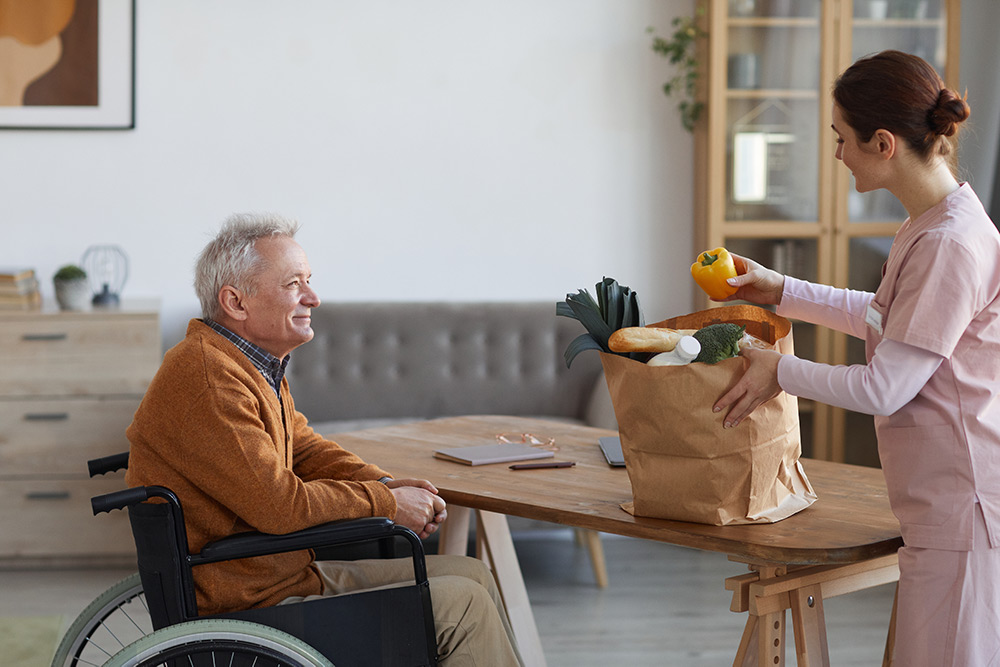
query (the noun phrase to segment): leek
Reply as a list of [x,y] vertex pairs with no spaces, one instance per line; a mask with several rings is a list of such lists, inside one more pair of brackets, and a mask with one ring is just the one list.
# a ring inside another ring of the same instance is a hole
[[601,282],[595,285],[597,300],[584,288],[573,294],[567,294],[565,301],[556,304],[556,315],[576,319],[582,323],[586,331],[568,344],[564,357],[568,368],[578,354],[586,350],[598,350],[614,354],[608,346],[608,340],[612,333],[623,327],[644,326],[644,321],[637,294],[628,287],[620,285],[614,279],[605,277]]

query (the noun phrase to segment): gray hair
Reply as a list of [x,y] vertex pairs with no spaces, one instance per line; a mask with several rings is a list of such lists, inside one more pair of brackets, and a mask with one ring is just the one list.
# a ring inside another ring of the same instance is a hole
[[230,285],[252,296],[256,291],[255,275],[259,272],[263,261],[256,249],[256,241],[276,236],[294,237],[299,228],[298,222],[277,215],[244,213],[233,215],[226,219],[217,235],[201,252],[196,262],[194,287],[201,304],[203,318],[217,320],[221,314],[221,308],[217,296],[224,285]]

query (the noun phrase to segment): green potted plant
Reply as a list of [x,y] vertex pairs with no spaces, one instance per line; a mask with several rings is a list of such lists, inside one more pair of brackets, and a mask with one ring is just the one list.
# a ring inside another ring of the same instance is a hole
[[697,39],[704,37],[706,33],[700,26],[699,20],[704,11],[700,4],[694,16],[678,16],[673,19],[672,24],[674,31],[667,39],[656,35],[653,27],[647,28],[647,32],[653,35],[652,50],[668,59],[675,68],[675,74],[663,87],[664,93],[669,97],[677,96],[682,125],[687,131],[692,132],[705,104],[696,99],[697,82],[699,76],[696,52]]
[[77,265],[68,264],[59,268],[53,277],[56,300],[62,310],[86,310],[90,300],[90,289],[86,272]]

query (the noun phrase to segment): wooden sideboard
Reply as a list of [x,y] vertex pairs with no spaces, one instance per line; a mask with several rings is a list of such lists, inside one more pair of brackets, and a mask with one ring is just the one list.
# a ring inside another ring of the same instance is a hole
[[71,312],[45,309],[32,311],[0,311],[0,565],[98,563],[135,558],[126,513],[91,515],[90,497],[124,487],[123,472],[90,480],[85,469],[89,459],[128,450],[125,431],[162,358],[158,301],[125,301],[120,308]]

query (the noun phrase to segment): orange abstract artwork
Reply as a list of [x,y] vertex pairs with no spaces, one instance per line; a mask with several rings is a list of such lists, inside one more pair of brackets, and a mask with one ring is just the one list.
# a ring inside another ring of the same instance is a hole
[[98,0],[0,0],[0,107],[41,106],[85,107],[98,105]]

